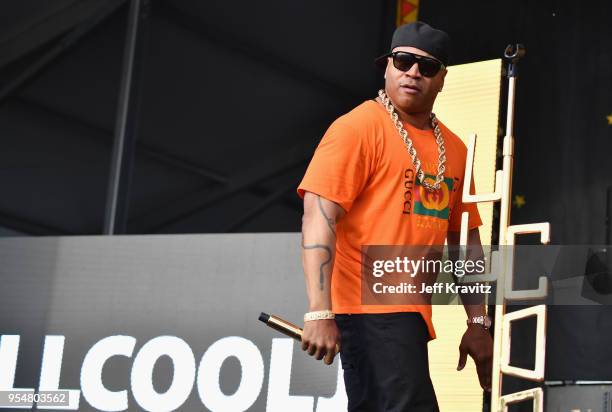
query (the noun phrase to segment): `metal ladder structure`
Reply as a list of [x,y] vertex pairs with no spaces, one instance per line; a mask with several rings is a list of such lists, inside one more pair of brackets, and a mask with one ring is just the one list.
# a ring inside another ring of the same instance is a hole
[[[504,374],[536,382],[544,381],[547,307],[544,303],[507,313],[507,304],[516,301],[545,299],[548,292],[548,279],[543,276],[539,278],[538,288],[531,290],[514,290],[514,256],[513,249],[517,235],[539,233],[541,244],[548,244],[550,240],[550,226],[549,222],[517,225],[510,225],[510,215],[512,200],[512,178],[514,155],[514,114],[516,83],[518,72],[517,64],[525,54],[525,49],[521,44],[507,46],[504,53],[507,60],[508,95],[506,129],[506,133],[503,140],[503,165],[501,170],[496,171],[495,188],[492,193],[470,195],[470,185],[476,145],[476,134],[471,135],[469,139],[464,185],[462,197],[464,203],[500,202],[499,235],[499,250],[491,253],[491,269],[488,274],[464,276],[464,282],[497,282],[495,301],[496,306],[494,328],[493,362],[491,396],[491,412],[508,412],[508,405],[533,399],[533,412],[544,412],[544,396],[542,388],[538,387],[502,396],[502,383]],[[531,317],[536,317],[535,365],[533,370],[510,365],[512,322]],[[464,212],[462,216],[460,243],[465,250],[468,236],[468,212]]]

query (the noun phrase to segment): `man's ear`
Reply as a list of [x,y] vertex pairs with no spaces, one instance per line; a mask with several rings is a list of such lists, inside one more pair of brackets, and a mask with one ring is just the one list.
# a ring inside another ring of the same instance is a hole
[[386,75],[387,71],[392,63],[392,60],[389,56],[387,59],[387,65],[385,67],[384,75],[384,79],[386,79]]
[[443,89],[445,77],[447,73],[447,69],[445,68],[441,75],[441,84],[439,90],[440,93]]

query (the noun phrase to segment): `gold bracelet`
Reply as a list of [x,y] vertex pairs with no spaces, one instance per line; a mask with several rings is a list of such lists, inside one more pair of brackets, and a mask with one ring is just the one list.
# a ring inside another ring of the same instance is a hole
[[318,320],[334,319],[335,318],[335,314],[330,310],[321,310],[323,311],[319,311],[307,312],[304,316],[304,322]]

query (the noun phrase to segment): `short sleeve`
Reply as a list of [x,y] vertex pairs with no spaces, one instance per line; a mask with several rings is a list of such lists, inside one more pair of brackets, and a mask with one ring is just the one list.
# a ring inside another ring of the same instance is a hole
[[354,202],[365,186],[369,178],[371,170],[371,154],[373,150],[369,147],[368,140],[364,132],[360,133],[344,121],[336,120],[326,132],[314,153],[313,157],[297,190],[298,195],[303,198],[306,191],[312,192],[337,203],[348,213]]
[[[468,229],[470,230],[478,227],[482,225],[482,223],[476,203],[462,203],[463,181],[459,187],[454,207],[452,210],[449,222],[448,231],[457,232],[461,230],[461,220],[463,212],[469,212]],[[472,180],[470,194],[475,194],[475,187],[472,175]]]

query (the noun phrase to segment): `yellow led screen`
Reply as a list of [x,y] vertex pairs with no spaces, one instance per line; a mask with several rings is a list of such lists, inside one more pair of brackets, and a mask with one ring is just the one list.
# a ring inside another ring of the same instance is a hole
[[[443,90],[438,96],[434,110],[438,118],[466,143],[470,134],[476,133],[478,137],[474,165],[474,179],[477,193],[488,193],[493,192],[496,166],[496,155],[498,139],[501,75],[502,63],[500,59],[492,60],[449,67]],[[442,412],[474,412],[482,410],[482,392],[473,362],[470,357],[466,368],[460,372],[456,371],[459,354],[458,347],[462,336],[466,328],[466,313],[461,305],[447,306],[437,305],[433,307],[434,322],[438,338],[429,344],[431,375]],[[493,209],[493,203],[483,203],[477,205],[484,225],[480,227],[482,244],[491,244]]]

